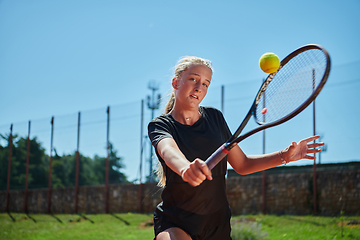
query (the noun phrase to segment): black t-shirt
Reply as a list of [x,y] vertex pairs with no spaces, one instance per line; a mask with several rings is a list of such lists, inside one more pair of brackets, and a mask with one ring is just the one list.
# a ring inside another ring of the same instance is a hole
[[[228,221],[230,214],[226,193],[225,176],[227,168],[227,164],[226,157],[217,165],[212,170],[213,181],[206,180],[198,186],[194,187],[183,181],[181,177],[166,166],[165,162],[156,151],[157,156],[163,167],[166,177],[166,185],[162,193],[162,198],[163,202],[158,205],[156,212],[175,224],[185,229],[190,233],[194,233],[214,226],[214,222]],[[207,107],[200,107],[199,111],[201,115],[200,119],[193,125],[184,125],[178,122],[169,114],[159,116],[150,122],[148,126],[148,134],[155,149],[158,142],[165,138],[173,138],[181,151],[190,162],[198,158],[205,161],[211,154],[230,138],[231,133],[225,120],[221,112],[215,108]],[[215,217],[218,219],[209,219],[210,216]]]

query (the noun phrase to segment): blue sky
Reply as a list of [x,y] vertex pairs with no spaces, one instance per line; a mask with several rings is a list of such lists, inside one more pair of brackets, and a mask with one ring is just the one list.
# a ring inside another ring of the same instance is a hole
[[[140,101],[151,93],[148,87],[149,80],[155,80],[164,99],[161,108],[154,113],[159,116],[169,90],[173,67],[179,58],[186,55],[194,55],[210,59],[213,63],[215,70],[208,96],[204,99],[204,105],[211,105],[220,108],[220,86],[225,85],[225,105],[224,114],[232,131],[236,129],[248,110],[262,79],[267,76],[258,67],[259,57],[266,52],[274,52],[282,59],[289,53],[302,45],[314,43],[324,46],[330,53],[332,65],[329,81],[316,102],[317,110],[317,131],[328,145],[327,151],[322,154],[321,161],[328,163],[360,159],[357,149],[360,144],[358,121],[360,114],[357,106],[359,101],[360,80],[356,71],[360,66],[360,2],[356,0],[334,1],[276,1],[220,1],[115,1],[71,0],[55,1],[25,0],[0,0],[0,133],[9,133],[10,123],[14,123],[14,132],[27,136],[27,121],[32,120],[31,136],[40,138],[48,153],[49,147],[50,118],[55,115],[55,127],[54,146],[61,155],[76,151],[76,134],[77,112],[82,111],[80,151],[85,155],[105,155],[104,146],[106,119],[105,111],[107,106],[111,106],[111,131],[110,138],[126,166],[125,172],[131,180],[139,177],[140,117]],[[288,123],[267,131],[266,152],[275,151],[312,134],[312,115],[310,109]],[[247,154],[262,154],[261,133],[239,144]],[[146,135],[146,124],[150,119],[150,113],[145,104],[144,131]],[[144,158],[148,158],[149,146],[146,142]],[[297,164],[305,164],[310,162],[303,160]]]

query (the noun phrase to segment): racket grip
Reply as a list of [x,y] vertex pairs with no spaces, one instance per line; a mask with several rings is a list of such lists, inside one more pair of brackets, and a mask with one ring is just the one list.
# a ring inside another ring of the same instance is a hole
[[208,158],[205,162],[208,166],[210,170],[214,168],[228,153],[230,151],[225,148],[225,144],[223,144]]

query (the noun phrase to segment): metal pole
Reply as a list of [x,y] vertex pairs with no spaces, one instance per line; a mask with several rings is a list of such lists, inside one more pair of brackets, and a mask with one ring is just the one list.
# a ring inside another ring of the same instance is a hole
[[110,116],[110,108],[108,105],[107,112],[107,154],[105,170],[105,208],[105,212],[108,213],[109,211],[109,163],[110,149],[109,134]]
[[222,85],[221,88],[221,111],[224,115],[224,85]]
[[[264,215],[266,212],[266,171],[264,171],[266,170],[262,171],[262,197],[263,197],[262,201],[263,205],[262,206],[262,211]],[[263,130],[263,154],[265,154],[266,153],[265,148],[266,137],[265,130]],[[263,97],[264,101],[263,102],[263,108],[267,107],[266,106],[265,102],[266,98],[265,97],[266,95],[264,91]],[[265,114],[263,114],[263,122],[265,122]],[[263,83],[265,80],[264,78]]]
[[[318,160],[319,158],[318,164],[321,165],[321,155],[327,151],[327,146],[325,143],[325,145],[321,147],[322,151],[318,153]],[[322,136],[321,136],[318,141],[321,142],[322,142]]]
[[[150,176],[149,174],[150,178],[150,182],[153,182],[154,179],[153,174],[153,158],[152,160],[153,152],[153,148],[151,145],[150,150]],[[154,104],[155,98],[155,92],[157,89],[158,88],[153,88],[152,91],[152,102],[153,100],[152,109],[151,107],[152,111],[151,120],[154,119],[154,111],[156,108],[156,104]]]
[[142,168],[143,150],[143,125],[144,107],[144,101],[142,98],[141,102],[141,106],[140,131],[140,169],[139,186],[139,212],[141,213],[143,212],[142,203],[142,197],[143,199],[142,193],[143,189],[142,191],[143,186],[142,181]]
[[9,145],[9,150],[8,167],[7,185],[6,200],[6,212],[9,213],[9,196],[10,184],[11,166],[12,148],[12,139],[13,137],[12,132],[13,128],[13,124],[11,124],[10,128]]
[[[159,94],[157,99],[155,99],[155,91],[159,90],[157,85],[154,81],[150,81],[148,87],[148,88],[152,90],[152,97],[151,99],[149,95],[147,99],[148,100],[147,105],[148,103],[148,108],[152,110],[152,112],[151,121],[154,117],[154,110],[159,108],[161,99],[161,95]],[[152,159],[153,153],[153,149],[154,148],[150,147],[150,154],[149,161],[150,167],[149,178],[149,182],[153,182],[154,181],[153,172],[153,163]]]
[[75,213],[78,213],[78,201],[79,183],[79,147],[80,129],[80,112],[78,112],[78,121],[77,138],[77,143],[76,160],[76,166],[75,183]]
[[51,190],[52,172],[52,160],[53,142],[53,137],[54,121],[54,117],[52,117],[51,120],[51,135],[50,152],[49,170],[48,185],[48,194],[47,199],[48,205],[47,212],[50,213],[51,211]]
[[[313,208],[314,214],[317,214],[317,183],[316,164],[316,159],[314,159],[313,166],[313,194],[314,210]],[[316,135],[316,120],[315,103],[315,99],[313,102],[313,135]],[[313,90],[314,92],[315,84],[315,70],[314,68],[312,73],[313,81]],[[316,153],[314,153],[314,157],[316,157]],[[315,143],[316,143],[315,139],[314,142]]]
[[[151,143],[150,145],[150,154],[149,158],[150,166],[149,178],[149,182],[153,182],[154,179],[153,174],[153,158],[152,160],[153,152],[153,148]],[[152,111],[151,120],[154,119],[154,108],[152,108]]]
[[30,147],[30,131],[31,123],[29,120],[28,125],[28,132],[27,145],[27,149],[26,166],[26,172],[25,185],[25,189],[24,206],[24,212],[26,213],[28,212],[27,205],[28,187],[28,179],[29,165]]

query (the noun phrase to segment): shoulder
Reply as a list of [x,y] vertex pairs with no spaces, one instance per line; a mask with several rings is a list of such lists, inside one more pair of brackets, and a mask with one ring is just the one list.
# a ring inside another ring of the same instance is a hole
[[219,128],[221,132],[225,133],[227,137],[231,137],[231,133],[226,121],[221,111],[213,107],[202,107],[203,109],[203,117],[211,124],[213,124]]
[[163,114],[153,119],[149,122],[149,127],[150,125],[159,124],[166,124],[171,123],[173,122],[173,118],[168,114]]
[[148,130],[149,132],[156,131],[165,131],[169,132],[173,127],[175,123],[174,122],[173,118],[168,114],[163,114],[159,116],[150,121],[148,125]]
[[217,118],[224,119],[222,112],[216,108],[212,107],[201,107],[200,110],[201,110],[203,115],[206,117]]
[[163,114],[153,119],[148,125],[148,135],[154,147],[155,146],[156,146],[158,142],[164,138],[173,138],[174,126],[172,118],[168,115]]

